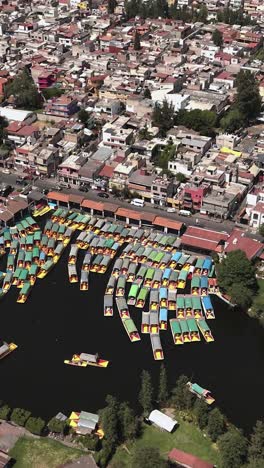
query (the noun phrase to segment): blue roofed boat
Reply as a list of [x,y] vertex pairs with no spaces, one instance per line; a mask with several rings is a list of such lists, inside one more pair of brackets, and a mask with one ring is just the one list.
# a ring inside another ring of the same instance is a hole
[[162,278],[162,286],[167,287],[169,283],[169,280],[171,273],[172,270],[170,268],[166,268],[164,271]]
[[208,319],[214,319],[215,317],[214,310],[212,305],[211,300],[209,296],[206,296],[202,297],[202,303],[204,311],[207,320]]
[[208,276],[202,276],[200,280],[200,288],[201,294],[202,296],[206,296],[208,293]]
[[159,315],[159,328],[162,330],[167,330],[167,326],[168,312],[167,308],[160,308]]
[[209,273],[212,265],[212,259],[210,257],[206,257],[203,263],[202,270],[202,275],[204,275],[208,276]]

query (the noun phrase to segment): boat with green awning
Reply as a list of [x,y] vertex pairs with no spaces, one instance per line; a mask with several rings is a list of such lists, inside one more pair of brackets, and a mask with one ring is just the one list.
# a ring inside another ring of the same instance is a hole
[[202,271],[204,260],[204,258],[199,257],[196,262],[193,275],[198,275],[200,276]]
[[202,387],[195,383],[187,382],[187,384],[186,384],[190,391],[194,394],[199,398],[205,401],[206,403],[210,405],[215,402],[215,400],[212,396],[210,391],[206,389],[202,388]]
[[43,278],[45,277],[52,268],[54,265],[53,259],[48,259],[42,266],[41,264],[40,271],[38,273],[37,277],[42,279]]
[[131,282],[130,283],[135,281],[135,278],[137,266],[135,263],[130,263],[127,274],[127,282]]
[[103,257],[100,264],[98,271],[98,273],[104,274],[107,270],[109,263],[110,265],[111,260],[111,256],[109,255],[103,255]]
[[92,262],[90,269],[91,272],[95,273],[99,271],[100,264],[103,258],[103,255],[102,254],[98,254],[98,256],[97,254]]
[[150,288],[152,284],[153,279],[155,271],[155,269],[153,268],[148,268],[148,269],[145,276],[144,283],[143,283],[145,287]]
[[38,263],[39,261],[40,252],[39,247],[35,246],[34,248],[33,246],[32,259],[34,263]]
[[163,259],[165,255],[165,253],[163,252],[158,252],[155,257],[153,261],[152,267],[157,268],[159,266]]
[[189,342],[191,342],[191,339],[188,325],[186,320],[184,319],[180,319],[179,322],[181,329],[184,343]]
[[177,288],[179,272],[177,271],[171,271],[171,274],[170,274],[168,286],[169,290],[176,290]]
[[25,282],[25,283],[20,291],[16,302],[19,303],[25,303],[27,299],[32,288],[30,282]]
[[192,300],[193,308],[194,318],[197,319],[201,318],[203,317],[202,310],[201,300],[200,297],[194,296],[193,296]]
[[33,256],[33,252],[32,251],[28,251],[28,253],[27,251],[25,255],[24,266],[25,268],[29,269],[32,263]]
[[3,282],[3,286],[2,288],[3,294],[6,294],[9,290],[12,284],[12,282],[13,272],[9,271],[8,270],[4,278]]
[[53,256],[54,263],[57,263],[59,260],[65,248],[65,247],[63,242],[59,242],[56,247],[54,251],[54,258]]
[[36,231],[34,234],[34,236],[33,241],[35,246],[40,246],[41,242],[41,239],[42,235],[41,231]]
[[47,248],[47,254],[48,256],[52,256],[52,258],[54,254],[54,250],[55,248],[56,242],[54,238],[49,238]]
[[178,319],[170,319],[170,326],[173,339],[175,345],[179,345],[184,343],[182,332],[179,321]]
[[179,274],[177,286],[178,289],[184,289],[186,287],[186,283],[188,274],[188,271],[186,270],[181,270]]
[[29,273],[28,269],[24,268],[22,268],[19,276],[17,286],[18,288],[22,288],[24,284],[24,283],[28,281],[28,277]]
[[191,281],[191,294],[194,295],[199,295],[200,293],[200,276],[193,276],[192,280]]
[[147,259],[147,264],[148,266],[152,266],[154,261],[155,261],[155,257],[157,256],[157,250],[153,249],[149,255]]
[[24,266],[25,252],[24,250],[20,250],[18,254],[17,265],[18,267],[23,268]]
[[188,318],[192,318],[194,317],[193,310],[192,297],[187,295],[186,294],[184,301],[185,299],[185,315],[186,319]]
[[200,341],[200,336],[196,321],[195,320],[194,318],[189,318],[187,319],[187,323],[189,330],[192,343],[193,342]]
[[139,285],[135,283],[134,282],[131,286],[131,287],[128,294],[128,304],[134,306],[136,302],[136,300],[138,293],[139,289]]
[[147,297],[149,293],[149,288],[143,287],[142,287],[139,292],[137,298],[136,302],[135,307],[139,308],[143,308],[145,304]]
[[141,341],[140,340],[140,336],[136,327],[135,324],[131,318],[124,318],[126,319],[122,319],[122,322],[131,342]]
[[212,335],[211,331],[206,322],[205,319],[198,319],[197,322],[198,327],[202,334],[206,342],[213,342],[214,340],[213,336]]
[[12,285],[17,286],[20,273],[21,273],[22,268],[17,267],[15,270],[14,274],[13,275]]
[[125,293],[126,280],[125,276],[119,276],[117,283],[116,292],[116,297],[124,297]]
[[4,240],[4,244],[5,248],[9,248],[11,244],[11,235],[9,229],[7,230],[5,230],[3,234]]
[[39,268],[37,264],[32,264],[29,270],[29,280],[31,285],[33,286],[35,283],[37,276],[38,270]]
[[12,272],[14,272],[15,266],[15,255],[9,254],[7,258],[7,270],[8,270]]
[[180,295],[177,295],[176,304],[176,316],[179,320],[180,319],[185,317],[185,305],[184,296]]
[[11,243],[10,248],[10,254],[15,255],[16,255],[19,247],[19,244],[18,240],[14,239]]

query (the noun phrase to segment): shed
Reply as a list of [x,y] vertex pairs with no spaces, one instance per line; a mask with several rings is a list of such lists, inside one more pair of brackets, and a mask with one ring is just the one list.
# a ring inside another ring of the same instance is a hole
[[215,466],[214,465],[208,462],[204,461],[193,455],[180,450],[179,450],[175,448],[169,452],[168,457],[170,461],[175,463],[178,467],[179,466],[186,468],[212,468]]
[[175,420],[163,413],[158,410],[153,410],[150,414],[148,420],[160,428],[165,430],[169,432],[172,432],[175,426],[179,423]]

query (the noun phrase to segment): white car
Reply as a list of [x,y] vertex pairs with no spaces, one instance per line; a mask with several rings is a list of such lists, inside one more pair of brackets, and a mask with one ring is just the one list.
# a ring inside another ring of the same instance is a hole
[[1,171],[6,174],[11,174],[11,171],[8,169],[6,168]]
[[172,208],[168,208],[167,211],[169,213],[175,213],[176,211],[176,209],[171,207]]

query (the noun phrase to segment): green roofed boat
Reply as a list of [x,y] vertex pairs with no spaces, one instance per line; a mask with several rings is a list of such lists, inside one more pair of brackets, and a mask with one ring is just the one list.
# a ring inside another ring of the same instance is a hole
[[170,324],[173,340],[175,345],[179,345],[184,343],[182,332],[179,321],[178,319],[170,319]]
[[134,306],[136,302],[137,295],[139,290],[139,285],[134,283],[131,286],[130,290],[128,294],[128,304]]
[[211,396],[211,392],[210,391],[203,388],[197,384],[195,383],[188,382],[187,385],[190,391],[194,394],[199,398],[203,400],[208,404],[210,405],[215,402],[215,399]]

